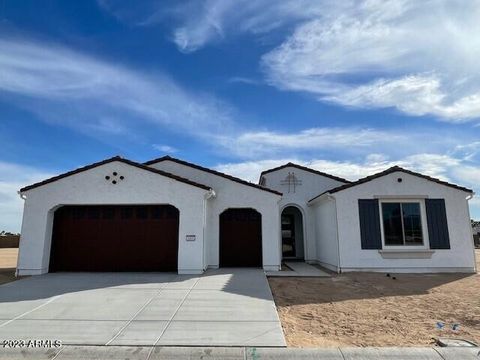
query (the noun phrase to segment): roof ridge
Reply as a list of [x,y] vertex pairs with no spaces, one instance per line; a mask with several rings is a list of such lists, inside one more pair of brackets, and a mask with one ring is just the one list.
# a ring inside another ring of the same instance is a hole
[[265,191],[273,193],[279,195],[283,195],[282,193],[272,189],[247,181],[231,175],[227,174],[196,164],[180,159],[167,155],[165,156],[145,162],[144,165],[149,165],[163,161],[168,160],[203,171],[219,176],[244,185],[249,186]]
[[116,156],[110,158],[77,168],[73,170],[54,176],[44,180],[24,187],[19,190],[20,192],[24,192],[56,181],[94,168],[111,162],[117,161],[148,171],[188,184],[194,186],[202,188],[206,190],[211,190],[211,187],[198,183],[193,181],[165,171],[156,169],[116,155]]
[[307,202],[310,202],[316,199],[325,194],[338,192],[370,181],[392,173],[398,171],[402,172],[434,182],[438,183],[438,184],[454,188],[463,191],[473,193],[473,190],[465,187],[454,184],[426,175],[395,165],[380,172],[361,178],[356,181],[325,191],[311,199]]
[[289,166],[293,167],[322,176],[327,177],[333,179],[337,181],[343,182],[347,184],[352,183],[351,181],[344,178],[326,173],[309,167],[297,164],[292,162],[288,162],[288,163],[269,169],[262,171],[260,175],[260,178],[264,175],[268,173],[283,169],[284,168]]

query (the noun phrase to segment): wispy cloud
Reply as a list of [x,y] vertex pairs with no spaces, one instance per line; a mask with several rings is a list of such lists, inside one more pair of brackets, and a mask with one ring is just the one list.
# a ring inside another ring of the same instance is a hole
[[265,34],[300,19],[307,19],[319,14],[329,6],[328,2],[324,2],[316,0],[287,0],[274,2],[267,0],[207,0],[203,1],[191,0],[179,2],[166,2],[144,1],[140,4],[134,4],[119,0],[97,0],[101,8],[110,13],[121,21],[138,26],[151,26],[165,22],[171,24],[173,28],[170,38],[177,46],[180,51],[187,53],[196,51],[208,44],[214,42],[218,42],[240,33]]
[[174,147],[167,145],[163,144],[155,144],[151,146],[156,150],[165,153],[174,153],[178,152],[178,149]]
[[50,172],[41,170],[34,167],[0,161],[0,230],[15,232],[20,232],[22,217],[23,205],[23,201],[16,192],[24,186],[44,179],[53,176]]
[[0,39],[0,93],[15,95],[13,101],[47,120],[78,128],[120,134],[142,122],[164,127],[172,131],[180,131],[199,136],[206,136],[220,129],[228,129],[232,124],[230,107],[218,99],[207,94],[195,93],[182,88],[163,73],[146,74],[60,46],[17,39]]
[[[218,42],[230,36],[242,33],[264,34],[290,23],[296,19],[309,17],[320,10],[320,4],[310,0],[291,0],[275,2],[263,0],[255,1],[208,0],[204,2],[191,1],[176,8],[178,24],[173,32],[172,39],[180,50],[187,53],[195,51],[211,42]],[[301,6],[308,7],[309,15]]]
[[455,146],[455,148],[450,152],[452,156],[461,157],[462,159],[470,161],[479,163],[480,161],[480,141],[476,141],[469,143],[470,142],[465,142],[462,144]]
[[262,84],[262,82],[258,80],[251,78],[243,77],[239,76],[235,76],[228,79],[228,82],[231,83],[237,83],[249,85],[258,85]]
[[264,56],[262,63],[271,84],[282,89],[307,92],[316,96],[319,100],[363,108],[379,108],[392,107],[410,115],[422,115],[431,114],[448,121],[464,121],[480,118],[480,99],[479,72],[480,40],[476,35],[480,30],[480,4],[475,2],[437,1],[360,1],[348,6],[329,7],[320,17],[303,22],[285,42]]
[[339,150],[349,148],[353,149],[364,148],[387,142],[398,141],[405,138],[403,135],[390,132],[371,129],[365,129],[352,127],[340,128],[330,127],[328,128],[314,128],[303,130],[296,132],[285,133],[265,130],[253,131],[248,131],[233,137],[229,136],[218,137],[217,142],[234,154],[241,155],[244,157],[255,157],[275,154],[276,155],[286,152],[308,150]]
[[396,128],[383,129],[352,126],[341,127],[318,127],[295,131],[289,131],[257,130],[253,129],[240,131],[236,134],[225,134],[212,137],[212,141],[218,147],[240,158],[256,158],[260,157],[275,158],[296,155],[315,154],[319,151],[331,153],[342,156],[354,157],[365,156],[370,153],[385,153],[396,156],[406,156],[413,153],[426,152],[441,153],[449,151],[454,155],[472,156],[480,149],[476,147],[475,137],[464,134],[463,139],[464,144],[459,146],[459,142],[453,129],[431,131]]
[[147,21],[149,25],[167,21],[173,28],[171,38],[179,50],[187,53],[196,51],[210,43],[226,41],[237,35],[246,33],[264,37],[276,30],[275,38],[287,34],[280,45],[264,55],[260,63],[270,84],[281,89],[310,93],[319,100],[350,107],[365,108],[393,108],[413,116],[432,115],[444,120],[458,122],[480,118],[480,66],[478,60],[480,54],[480,13],[480,3],[473,1],[364,0],[360,1],[304,0],[290,0],[274,2],[263,0],[252,1],[206,0],[177,3],[159,7]]
[[[402,131],[391,130],[387,131],[353,126],[340,128],[332,127],[314,128],[290,132],[260,128],[245,127],[236,119],[243,118],[232,106],[211,95],[199,94],[184,89],[164,74],[147,75],[117,64],[59,46],[16,39],[0,39],[0,96],[7,96],[18,105],[26,108],[47,121],[73,127],[88,134],[106,134],[124,136],[128,134],[128,139],[133,139],[143,133],[140,124],[155,126],[168,131],[177,131],[202,140],[236,157],[269,156],[281,156],[290,151],[355,149],[373,147],[370,151],[383,152],[382,147],[393,142],[412,141],[412,134],[404,135]],[[429,146],[435,146],[436,141],[432,138]],[[442,144],[449,142],[442,136]],[[173,148],[159,151],[171,152]]]

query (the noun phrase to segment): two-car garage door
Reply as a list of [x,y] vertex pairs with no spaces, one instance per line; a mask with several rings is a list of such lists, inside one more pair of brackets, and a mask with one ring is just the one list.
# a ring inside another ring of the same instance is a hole
[[56,210],[54,218],[50,264],[50,271],[177,271],[178,245],[179,213],[175,207],[168,205],[146,205],[144,206],[64,206]]

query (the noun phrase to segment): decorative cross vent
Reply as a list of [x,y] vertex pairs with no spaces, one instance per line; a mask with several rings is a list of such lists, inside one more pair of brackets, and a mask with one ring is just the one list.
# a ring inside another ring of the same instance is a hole
[[106,181],[111,181],[112,184],[115,185],[117,184],[119,180],[122,181],[126,178],[122,175],[120,175],[115,171],[111,174],[113,175],[106,175],[105,178]]
[[295,172],[289,172],[286,178],[279,183],[282,185],[288,185],[288,193],[295,193],[296,191],[296,186],[302,185],[302,181],[297,178],[294,173]]

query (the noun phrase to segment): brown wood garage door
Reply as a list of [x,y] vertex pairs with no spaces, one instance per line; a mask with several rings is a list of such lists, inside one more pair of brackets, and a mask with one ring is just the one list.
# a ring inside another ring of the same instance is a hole
[[50,271],[177,271],[179,211],[174,207],[169,205],[149,205],[147,206],[64,206],[55,211],[52,238],[52,242],[50,262]]
[[261,214],[253,209],[228,209],[220,215],[220,267],[262,267],[262,246],[261,223]]

